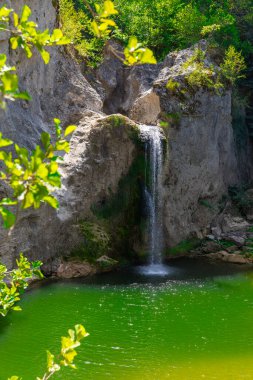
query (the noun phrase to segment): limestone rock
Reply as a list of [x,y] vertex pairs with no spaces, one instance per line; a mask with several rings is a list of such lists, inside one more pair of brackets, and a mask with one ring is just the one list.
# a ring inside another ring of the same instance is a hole
[[100,270],[104,272],[110,271],[118,265],[118,261],[115,260],[105,255],[104,255],[100,257],[96,260],[96,262],[99,266]]
[[227,240],[234,243],[239,247],[243,246],[244,245],[246,240],[245,241],[245,237],[234,235],[230,235],[226,237]]
[[234,217],[230,215],[225,215],[222,224],[222,231],[225,233],[237,231],[246,231],[249,226],[249,224],[246,220],[241,217]]
[[96,271],[94,267],[88,263],[84,262],[64,262],[62,263],[61,263],[56,273],[57,277],[67,279],[81,277],[85,277],[92,274],[96,273]]
[[[33,148],[38,142],[40,133],[44,131],[51,133],[54,131],[53,126],[53,118],[60,118],[65,126],[68,123],[75,124],[81,119],[84,112],[90,110],[98,112],[102,111],[103,103],[99,94],[89,83],[82,73],[79,66],[66,52],[65,48],[61,47],[55,47],[49,49],[51,57],[49,64],[45,65],[39,54],[34,50],[34,54],[31,59],[27,59],[23,50],[20,49],[13,51],[9,48],[7,39],[0,42],[0,48],[2,52],[6,52],[8,56],[8,63],[17,67],[17,72],[20,78],[20,89],[27,90],[32,97],[32,101],[28,102],[24,101],[9,102],[8,107],[6,111],[0,110],[0,130],[6,136],[29,148]],[[25,3],[32,8],[32,13],[31,19],[38,23],[40,29],[47,29],[51,30],[58,27],[57,22],[57,12],[53,5],[51,0],[39,1],[41,0],[10,0],[9,5],[19,13]]]
[[97,204],[103,204],[107,198],[117,191],[120,179],[126,175],[137,153],[136,145],[133,139],[137,132],[136,125],[125,117],[118,115],[103,117],[93,112],[86,112],[79,124],[71,140],[71,151],[65,158],[61,169],[62,175],[62,188],[56,192],[61,207],[56,211],[47,206],[35,211],[31,209],[23,212],[15,228],[10,232],[0,228],[0,260],[12,268],[20,251],[24,252],[31,260],[41,259],[48,266],[57,257],[67,255],[84,244],[84,237],[80,228],[80,221],[95,218],[91,207]]
[[202,252],[206,253],[210,253],[214,252],[219,251],[221,247],[220,244],[214,241],[207,241],[202,248]]
[[221,251],[219,252],[207,255],[207,257],[211,259],[220,260],[226,262],[238,264],[248,264],[252,262],[250,259],[242,255],[234,253],[232,254],[225,251]]
[[136,120],[140,123],[151,125],[155,125],[156,124],[158,119],[161,112],[160,104],[160,100],[156,93],[151,90],[149,90],[145,92],[138,98],[136,100],[132,107],[130,114],[130,118],[134,120]]

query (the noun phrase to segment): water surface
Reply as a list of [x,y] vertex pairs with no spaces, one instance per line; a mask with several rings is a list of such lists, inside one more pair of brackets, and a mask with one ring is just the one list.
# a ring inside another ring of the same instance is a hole
[[25,380],[31,380],[43,374],[46,363],[45,351],[49,349],[56,354],[59,350],[61,337],[71,327],[78,323],[82,323],[91,335],[82,342],[76,362],[78,367],[78,371],[63,370],[54,379],[71,380],[107,380],[140,380],[189,380],[210,379],[228,380],[253,379],[253,272],[251,268],[228,265],[209,264],[202,261],[183,261],[173,263],[166,276],[144,276],[139,268],[130,269],[123,272],[108,274],[84,280],[61,282],[50,282],[27,293],[20,304],[24,310],[20,313],[11,313],[8,318],[0,320],[0,379],[5,380],[11,375],[19,375]]

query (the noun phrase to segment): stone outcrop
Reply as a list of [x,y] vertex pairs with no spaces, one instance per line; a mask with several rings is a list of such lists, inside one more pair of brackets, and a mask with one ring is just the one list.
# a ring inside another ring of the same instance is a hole
[[[169,80],[183,82],[188,69],[183,69],[183,63],[192,56],[195,47],[176,53],[172,53],[166,58],[165,62],[154,67],[149,65],[133,68],[128,74],[126,82],[127,93],[124,100],[125,108],[132,119],[140,123],[157,124],[161,121],[168,122],[169,126],[167,130],[168,142],[167,159],[164,169],[164,218],[166,245],[174,245],[192,234],[201,237],[206,235],[212,221],[218,212],[216,204],[223,194],[227,192],[228,186],[237,183],[239,179],[233,132],[231,121],[231,93],[228,89],[221,96],[212,91],[201,88],[195,91],[189,91],[184,94],[183,98],[176,93],[170,91],[165,87]],[[196,47],[206,51],[205,40]]]
[[59,278],[69,279],[72,278],[85,277],[96,273],[96,271],[95,267],[87,263],[79,262],[64,262],[62,263],[61,263],[57,270],[56,275]]
[[0,260],[11,267],[19,252],[24,252],[31,260],[42,258],[47,267],[47,271],[50,271],[50,262],[60,256],[66,256],[74,250],[85,244],[85,237],[82,233],[80,227],[80,221],[94,218],[91,205],[101,204],[117,190],[120,179],[126,175],[136,155],[136,146],[133,139],[137,132],[135,124],[125,117],[119,115],[104,117],[90,111],[83,115],[83,119],[79,123],[71,141],[71,152],[66,156],[61,170],[62,174],[62,187],[56,194],[60,203],[60,209],[56,211],[44,205],[39,211],[29,210],[22,212],[15,228],[10,232],[0,229]]
[[[18,144],[31,148],[38,142],[39,136],[42,131],[54,133],[53,120],[56,117],[62,120],[65,125],[69,123],[76,123],[82,118],[85,111],[90,110],[97,112],[102,111],[103,103],[101,98],[97,91],[92,87],[83,75],[79,66],[67,53],[64,47],[54,47],[49,49],[51,55],[51,59],[48,65],[44,64],[39,54],[34,50],[34,54],[32,58],[28,60],[25,55],[24,51],[20,49],[15,51],[9,50],[8,35],[0,33],[0,51],[8,54],[8,64],[16,66],[20,81],[20,90],[27,90],[32,97],[32,101],[29,102],[25,101],[10,102],[6,111],[0,111],[0,120],[1,130],[6,136],[20,143]],[[23,5],[26,4],[31,7],[32,11],[31,19],[38,23],[40,30],[48,28],[51,30],[57,27],[57,14],[51,0],[40,1],[40,0],[11,0],[6,3],[20,13]]]

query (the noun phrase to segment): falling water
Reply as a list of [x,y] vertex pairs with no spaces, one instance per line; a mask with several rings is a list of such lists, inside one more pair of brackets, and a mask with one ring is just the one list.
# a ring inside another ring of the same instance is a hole
[[[167,268],[162,265],[163,237],[162,201],[162,175],[163,157],[162,136],[159,128],[155,126],[140,125],[140,128],[142,137],[145,143],[145,158],[146,162],[145,185],[144,193],[145,201],[148,217],[149,252],[149,265],[145,269],[145,274],[155,274],[160,275],[167,274]],[[147,167],[149,169],[149,173],[147,173]]]

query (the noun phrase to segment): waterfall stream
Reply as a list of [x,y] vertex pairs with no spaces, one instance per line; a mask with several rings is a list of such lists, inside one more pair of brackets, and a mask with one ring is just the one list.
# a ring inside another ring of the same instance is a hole
[[146,210],[147,210],[148,221],[149,265],[145,267],[145,274],[155,274],[160,275],[167,274],[167,268],[162,265],[163,237],[162,199],[162,178],[163,156],[162,135],[160,129],[156,126],[140,125],[141,136],[145,143],[145,160],[146,164],[144,197]]

